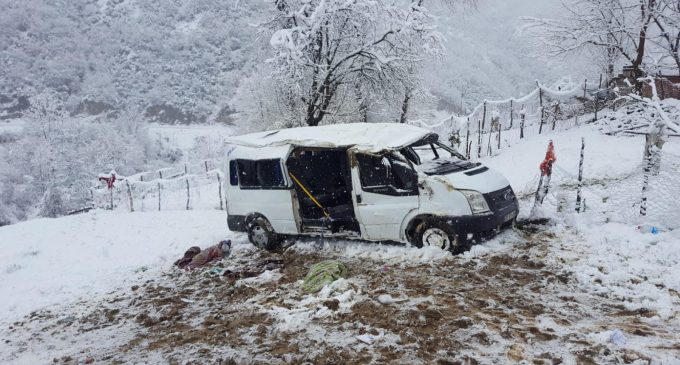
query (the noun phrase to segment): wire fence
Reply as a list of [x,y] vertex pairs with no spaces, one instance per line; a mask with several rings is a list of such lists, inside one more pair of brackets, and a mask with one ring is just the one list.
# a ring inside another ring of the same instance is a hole
[[[660,155],[658,169],[646,170],[647,162],[641,159],[640,163],[632,167],[628,172],[615,177],[603,178],[584,178],[582,182],[582,212],[594,212],[601,215],[608,221],[636,224],[648,223],[666,229],[675,229],[680,228],[680,209],[678,209],[678,198],[680,194],[680,155],[662,151]],[[552,179],[551,196],[557,206],[558,211],[565,210],[575,211],[577,206],[576,200],[578,185],[578,175],[571,173],[558,165],[554,165],[552,173]],[[523,198],[528,198],[533,196],[539,180],[538,172],[517,194]],[[647,189],[643,189],[646,173],[648,177]],[[644,201],[645,209],[641,209]]]
[[102,182],[92,190],[92,207],[101,209],[137,211],[208,209],[226,209],[226,203],[223,184],[224,180],[224,174],[214,161],[204,161],[199,164],[185,164],[153,171],[148,171],[125,177],[118,177],[111,188]]
[[499,154],[502,149],[511,145],[526,137],[569,129],[598,119],[598,112],[607,107],[617,107],[616,103],[610,98],[608,92],[594,85],[588,85],[586,81],[582,87],[575,87],[569,90],[554,90],[546,87],[537,82],[537,87],[523,97],[500,100],[487,100],[479,104],[470,114],[463,116],[454,116],[431,125],[418,121],[413,123],[433,130],[449,140],[450,144],[471,160]]

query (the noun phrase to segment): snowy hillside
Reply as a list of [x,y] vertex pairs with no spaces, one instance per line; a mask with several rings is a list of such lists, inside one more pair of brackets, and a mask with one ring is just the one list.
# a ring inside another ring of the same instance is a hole
[[[9,99],[0,103],[0,117],[13,114],[19,96],[31,97],[46,87],[67,93],[69,110],[86,115],[106,113],[116,108],[141,108],[149,120],[165,123],[235,122],[233,112],[243,111],[238,98],[232,99],[249,78],[262,76],[260,66],[272,55],[267,35],[259,34],[258,25],[273,17],[274,6],[263,0],[245,2],[236,0],[216,3],[210,1],[176,2],[163,1],[150,3],[135,0],[117,1],[87,1],[59,6],[43,0],[9,3],[0,16],[0,22],[5,30],[0,38],[0,46],[3,62],[0,95]],[[459,105],[461,92],[468,108],[485,98],[519,94],[529,89],[536,78],[549,83],[566,74],[578,77],[591,71],[587,66],[553,61],[551,67],[545,67],[545,59],[528,57],[526,42],[517,32],[522,16],[551,16],[557,13],[557,1],[528,1],[512,0],[499,4],[481,0],[473,7],[432,4],[437,12],[436,23],[446,43],[447,55],[430,65],[425,73],[436,96],[443,98],[443,105]]]

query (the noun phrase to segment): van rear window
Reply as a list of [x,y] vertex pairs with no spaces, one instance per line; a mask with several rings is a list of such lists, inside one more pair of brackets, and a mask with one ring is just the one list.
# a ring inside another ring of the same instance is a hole
[[257,160],[241,160],[237,160],[238,172],[238,179],[242,188],[265,189],[270,188],[285,188],[285,181],[283,177],[280,160],[279,159]]

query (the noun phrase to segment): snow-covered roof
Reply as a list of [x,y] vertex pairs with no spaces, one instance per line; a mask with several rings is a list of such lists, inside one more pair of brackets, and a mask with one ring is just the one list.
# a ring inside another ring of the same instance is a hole
[[266,147],[288,145],[308,147],[340,147],[359,146],[371,148],[401,148],[423,139],[426,135],[433,134],[430,130],[408,124],[386,123],[354,123],[350,124],[339,124],[311,127],[304,127],[284,129],[260,132],[227,138],[227,143],[237,145],[252,147]]

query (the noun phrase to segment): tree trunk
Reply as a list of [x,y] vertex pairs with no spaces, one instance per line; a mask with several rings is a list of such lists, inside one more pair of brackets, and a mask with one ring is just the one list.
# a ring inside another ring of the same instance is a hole
[[649,0],[648,3],[641,1],[640,9],[641,13],[641,18],[643,22],[639,32],[638,41],[636,52],[636,57],[632,64],[633,69],[636,79],[635,86],[638,93],[642,90],[643,82],[638,79],[644,76],[641,66],[644,59],[646,44],[647,30],[652,18],[652,9],[654,8],[656,0]]
[[400,123],[406,123],[407,119],[407,115],[409,106],[409,102],[411,97],[411,91],[408,87],[405,92],[405,93],[402,105],[402,109],[400,119]]
[[654,132],[646,134],[645,148],[643,157],[645,161],[649,161],[652,174],[657,175],[660,170],[660,154],[662,150],[665,140],[661,131],[659,130],[654,131]]

